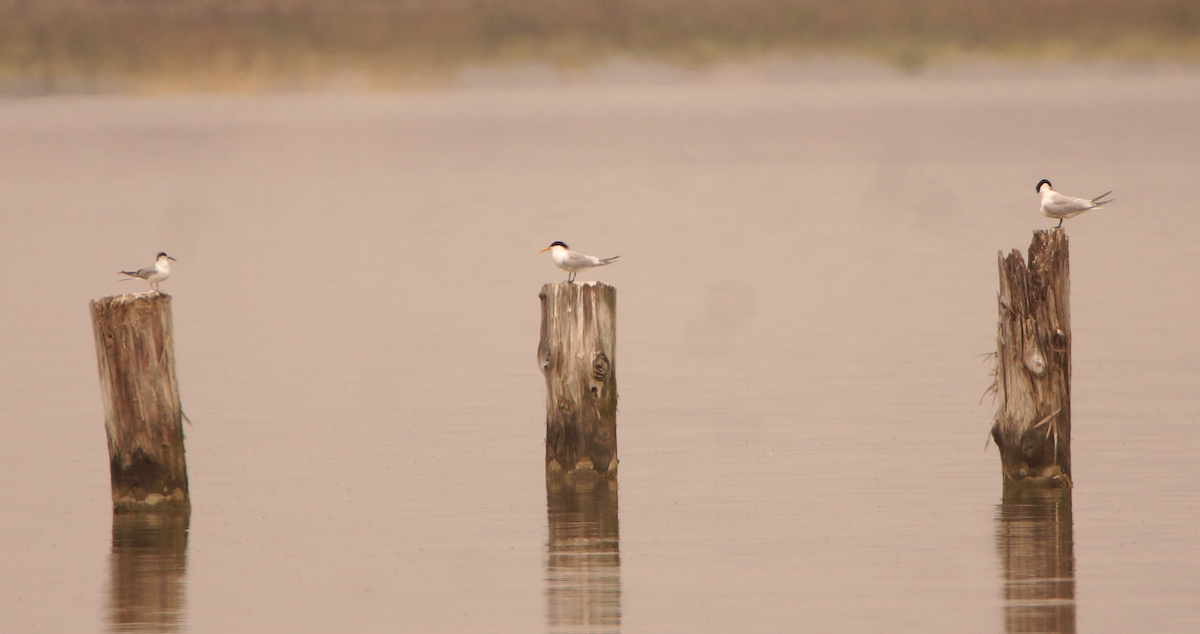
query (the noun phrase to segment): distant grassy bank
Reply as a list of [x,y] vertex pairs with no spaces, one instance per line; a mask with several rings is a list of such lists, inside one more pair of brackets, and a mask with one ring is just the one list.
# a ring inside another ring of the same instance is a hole
[[6,92],[151,91],[232,91],[319,87],[347,78],[365,86],[392,87],[436,83],[468,65],[544,64],[562,68],[582,68],[622,56],[693,67],[726,60],[751,60],[766,55],[832,54],[865,57],[910,70],[974,56],[1019,60],[1087,61],[1102,59],[1200,64],[1200,0],[599,0],[499,0],[415,3],[402,0],[344,0],[340,3],[294,0],[273,4],[164,0],[154,4],[67,0],[0,0],[0,89]]

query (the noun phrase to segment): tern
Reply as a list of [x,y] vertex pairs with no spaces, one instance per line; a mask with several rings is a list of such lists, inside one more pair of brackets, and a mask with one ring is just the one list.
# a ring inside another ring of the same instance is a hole
[[141,279],[149,283],[153,290],[158,291],[158,284],[168,278],[170,274],[170,266],[169,261],[176,260],[164,252],[160,252],[157,256],[154,266],[141,269],[134,271],[120,271],[120,273],[131,277],[121,281],[132,279]]
[[548,247],[538,252],[550,251],[554,261],[559,268],[569,272],[568,282],[573,282],[577,272],[583,269],[607,265],[618,259],[620,255],[607,258],[600,258],[571,251],[565,243],[560,241],[555,241]]
[[1055,228],[1060,228],[1064,219],[1072,218],[1084,212],[1113,201],[1113,199],[1101,200],[1113,192],[1108,192],[1090,200],[1063,195],[1053,190],[1050,181],[1043,179],[1037,184],[1036,191],[1042,196],[1041,209],[1045,216],[1059,219],[1059,223]]

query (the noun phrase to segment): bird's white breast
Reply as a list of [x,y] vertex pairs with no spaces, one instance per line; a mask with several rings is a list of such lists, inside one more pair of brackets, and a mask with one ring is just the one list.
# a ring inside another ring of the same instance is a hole
[[571,268],[568,263],[570,259],[570,255],[568,251],[561,247],[555,247],[551,249],[552,257],[556,264],[556,265],[565,270],[571,271]]
[[170,268],[169,261],[165,258],[161,258],[155,262],[155,272],[149,277],[150,281],[160,281],[166,279],[170,273]]

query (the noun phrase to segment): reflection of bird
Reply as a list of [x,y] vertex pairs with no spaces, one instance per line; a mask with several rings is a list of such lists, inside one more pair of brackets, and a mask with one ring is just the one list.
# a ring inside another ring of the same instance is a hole
[[156,261],[154,266],[145,268],[135,271],[121,271],[120,273],[130,276],[128,279],[142,279],[148,282],[153,290],[158,291],[158,283],[167,279],[170,274],[170,269],[169,260],[175,260],[164,252],[160,252],[157,256]]
[[570,251],[565,243],[560,241],[555,241],[548,247],[538,252],[550,251],[553,259],[558,267],[569,272],[568,282],[573,282],[577,272],[583,269],[606,265],[611,263],[621,256],[615,256],[608,258],[599,258]]
[[1053,190],[1050,181],[1043,179],[1038,184],[1036,190],[1042,195],[1041,210],[1045,216],[1060,219],[1056,228],[1062,227],[1062,220],[1072,218],[1084,212],[1113,201],[1111,200],[1100,200],[1113,192],[1109,191],[1091,200],[1063,195]]

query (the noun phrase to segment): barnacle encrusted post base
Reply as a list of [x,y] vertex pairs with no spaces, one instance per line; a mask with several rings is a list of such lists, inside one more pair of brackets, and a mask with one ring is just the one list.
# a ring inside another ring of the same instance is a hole
[[993,390],[999,402],[991,434],[1000,452],[1002,471],[1006,485],[1071,487],[1070,432],[1071,332],[1070,328],[1068,238],[1062,229],[1034,232],[1027,264],[1018,250],[999,257],[998,331]]
[[618,463],[616,429],[617,394],[615,344],[616,289],[599,282],[545,284],[540,294],[542,314],[538,359],[547,387],[546,444],[545,462],[548,476],[570,475],[591,470],[606,478],[615,477]]

